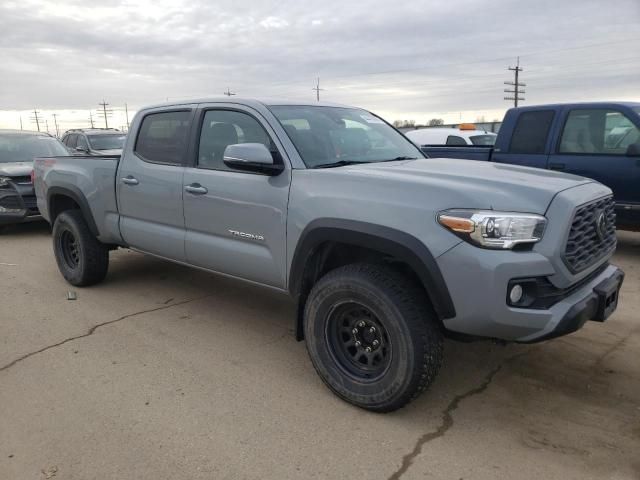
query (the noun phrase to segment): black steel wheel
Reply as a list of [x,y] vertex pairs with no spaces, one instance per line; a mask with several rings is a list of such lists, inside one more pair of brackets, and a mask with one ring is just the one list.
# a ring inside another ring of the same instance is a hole
[[66,280],[74,286],[86,286],[98,283],[104,279],[108,271],[109,251],[107,246],[98,241],[96,237],[92,234],[80,210],[67,210],[58,215],[54,223],[52,232],[54,252],[59,269]]
[[314,367],[327,386],[341,398],[359,407],[378,412],[389,412],[402,407],[418,396],[433,381],[441,365],[443,350],[442,332],[424,291],[409,278],[389,266],[373,264],[353,264],[335,269],[324,276],[314,285],[305,304],[304,323],[306,345]]
[[385,373],[390,363],[392,355],[392,346],[387,332],[377,315],[366,306],[356,302],[347,301],[336,305],[329,314],[326,332],[326,340],[337,363],[346,373],[364,381],[373,381]]

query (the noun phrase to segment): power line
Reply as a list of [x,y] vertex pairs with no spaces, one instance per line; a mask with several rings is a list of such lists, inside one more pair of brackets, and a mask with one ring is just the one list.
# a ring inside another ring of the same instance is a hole
[[59,129],[57,121],[57,118],[58,114],[54,113],[52,114],[54,121],[56,133],[56,136],[59,137]]
[[519,64],[519,57],[517,57],[517,62],[516,67],[508,67],[508,70],[514,72],[514,81],[505,81],[504,84],[512,86],[513,90],[508,89],[504,89],[504,92],[513,94],[513,96],[504,97],[505,100],[514,100],[514,107],[518,107],[518,103],[520,100],[525,101],[524,97],[520,97],[520,95],[525,93],[525,91],[519,88],[527,85],[519,81],[519,73],[523,71],[523,69]]
[[34,108],[33,112],[33,116],[29,117],[31,121],[36,123],[38,133],[40,130],[40,119],[38,115],[41,113],[35,108]]
[[316,86],[313,88],[311,89],[316,91],[316,95],[317,101],[318,103],[320,100],[320,91],[325,90],[321,88],[320,87],[320,80],[318,76]]
[[101,114],[103,115],[105,124],[105,128],[109,128],[108,125],[108,117],[112,115],[113,111],[112,109],[107,109],[107,107],[111,105],[107,103],[106,103],[104,99],[103,99],[102,103],[97,104],[101,107],[102,110]]

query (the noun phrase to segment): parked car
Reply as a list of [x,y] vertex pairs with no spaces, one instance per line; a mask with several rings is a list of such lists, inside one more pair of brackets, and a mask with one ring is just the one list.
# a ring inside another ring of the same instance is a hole
[[442,128],[436,127],[422,128],[405,132],[405,135],[415,144],[420,147],[442,145],[461,146],[465,146],[469,145],[481,147],[490,147],[494,145],[497,137],[495,133],[481,130],[477,130],[473,124],[462,124],[457,128]]
[[46,133],[17,130],[0,130],[0,230],[7,225],[40,219],[35,197],[31,175],[33,168],[33,158],[41,156],[69,155],[63,145],[55,138]]
[[75,129],[67,131],[62,137],[62,141],[72,154],[89,155],[120,155],[126,138],[126,134],[118,129],[110,128],[96,128],[92,129]]
[[136,114],[121,157],[73,157],[36,160],[35,177],[38,206],[53,227],[54,255],[63,277],[74,286],[99,284],[107,274],[110,249],[125,247],[183,264],[219,273],[291,295],[297,303],[296,331],[298,339],[305,339],[311,360],[321,378],[338,396],[358,406],[375,411],[391,411],[408,403],[433,381],[442,362],[444,334],[462,338],[490,338],[533,343],[573,332],[589,319],[602,322],[616,309],[623,272],[609,263],[616,245],[612,194],[610,188],[586,178],[537,169],[480,162],[426,159],[417,147],[380,118],[365,110],[320,103],[311,105],[225,98],[184,104],[166,104],[145,108]]
[[506,114],[493,149],[466,147],[441,147],[423,146],[422,150],[430,157],[465,158],[556,170],[592,178],[610,187],[614,194],[618,228],[640,230],[640,103],[626,102],[597,103],[561,104],[532,106],[510,109]]

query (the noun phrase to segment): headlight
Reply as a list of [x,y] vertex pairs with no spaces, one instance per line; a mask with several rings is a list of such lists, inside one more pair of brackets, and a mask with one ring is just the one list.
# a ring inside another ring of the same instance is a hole
[[436,218],[440,224],[461,238],[480,247],[494,249],[512,249],[515,245],[538,242],[542,238],[546,224],[546,218],[540,215],[520,213],[502,212],[487,210],[474,210],[457,209],[440,212]]

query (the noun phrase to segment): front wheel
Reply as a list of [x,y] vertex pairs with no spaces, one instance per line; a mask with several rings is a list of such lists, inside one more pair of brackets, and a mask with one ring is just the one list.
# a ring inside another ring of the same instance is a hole
[[405,276],[386,266],[369,264],[353,264],[336,269],[320,279],[311,291],[305,307],[305,334],[308,352],[315,368],[322,379],[334,393],[354,405],[377,412],[389,412],[402,407],[418,396],[434,379],[441,365],[443,353],[442,333],[423,291]]
[[80,210],[69,210],[63,212],[56,219],[52,231],[54,252],[59,269],[65,279],[74,286],[89,286],[100,282],[105,278],[108,269],[109,253],[108,247],[98,241],[89,229]]

